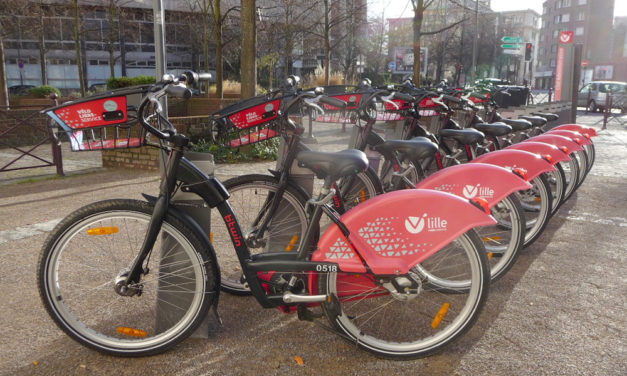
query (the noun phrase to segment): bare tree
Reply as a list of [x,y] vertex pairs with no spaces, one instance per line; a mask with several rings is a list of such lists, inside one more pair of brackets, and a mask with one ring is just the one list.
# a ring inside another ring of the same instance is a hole
[[241,51],[241,98],[247,98],[255,96],[257,79],[256,72],[256,0],[242,0],[241,5],[241,32],[242,36]]
[[4,41],[6,38],[15,37],[19,35],[20,22],[16,22],[16,17],[26,14],[30,5],[28,2],[17,0],[4,0],[0,2],[0,106],[9,106],[9,98],[7,86],[7,76],[5,62],[4,45]]
[[421,37],[424,35],[430,35],[437,34],[454,27],[466,20],[464,18],[433,31],[423,31],[422,29],[425,10],[433,5],[436,0],[411,0],[414,12],[413,23],[413,42],[414,60],[413,73],[416,86],[420,84],[420,76],[421,64],[420,60],[421,46]]

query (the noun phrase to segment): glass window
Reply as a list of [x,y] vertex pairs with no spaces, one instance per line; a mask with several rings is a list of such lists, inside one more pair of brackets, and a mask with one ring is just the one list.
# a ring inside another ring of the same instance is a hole
[[570,7],[571,5],[571,0],[562,0],[562,7]]
[[561,22],[566,23],[564,22],[569,22],[570,20],[570,14],[568,13],[561,15]]
[[560,15],[556,15],[555,17],[554,15],[554,22],[555,24],[559,24],[560,22]]
[[585,85],[580,91],[580,93],[586,94],[590,91],[590,87],[591,85],[589,84],[587,85]]
[[585,18],[585,12],[581,11],[583,12],[579,12],[577,16],[577,21],[583,21]]
[[584,27],[577,27],[575,30],[575,35],[583,35],[584,33]]
[[550,63],[550,67],[555,67],[556,65],[556,61],[555,59],[551,59]]
[[586,0],[578,0],[578,5],[584,5],[588,2]]

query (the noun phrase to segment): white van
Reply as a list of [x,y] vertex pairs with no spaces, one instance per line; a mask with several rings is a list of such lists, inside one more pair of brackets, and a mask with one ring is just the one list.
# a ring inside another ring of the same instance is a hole
[[609,81],[592,81],[584,86],[578,93],[578,107],[586,107],[588,112],[603,111],[606,103],[608,93],[612,93],[612,108],[620,109],[623,113],[627,112],[627,96],[626,92],[627,86],[627,82]]

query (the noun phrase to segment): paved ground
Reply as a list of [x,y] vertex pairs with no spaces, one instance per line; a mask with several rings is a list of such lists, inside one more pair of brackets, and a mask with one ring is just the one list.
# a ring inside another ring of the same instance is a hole
[[[149,358],[123,359],[101,355],[79,345],[63,334],[48,317],[40,302],[35,282],[36,261],[45,235],[61,217],[84,204],[105,198],[120,197],[140,198],[139,193],[156,191],[157,175],[133,171],[105,170],[71,177],[0,186],[0,328],[0,375],[41,375],[179,374],[183,375],[324,374],[362,375],[396,374],[526,375],[627,375],[627,279],[626,275],[627,199],[627,127],[613,122],[595,140],[598,160],[585,183],[552,219],[542,237],[524,252],[510,272],[492,286],[489,301],[476,326],[455,344],[439,355],[415,361],[391,361],[378,359],[320,328],[274,310],[261,310],[252,298],[221,295],[219,311],[224,325],[213,329],[210,339],[188,339],[168,353]],[[223,177],[271,167],[272,163],[218,166],[217,175]],[[345,144],[345,134],[326,128],[317,133],[325,147]],[[599,119],[599,115],[579,117],[578,122],[592,125]],[[299,366],[294,360],[294,356],[302,356],[305,365]]]

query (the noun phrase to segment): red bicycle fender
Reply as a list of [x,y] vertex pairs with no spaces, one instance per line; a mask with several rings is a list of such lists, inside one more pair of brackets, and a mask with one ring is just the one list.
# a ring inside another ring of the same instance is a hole
[[528,139],[522,142],[532,141],[535,142],[543,142],[551,144],[561,148],[562,147],[567,147],[569,154],[573,152],[583,150],[583,147],[574,141],[567,137],[555,134],[550,134],[546,133]]
[[[577,131],[567,130],[552,130],[545,133],[546,134],[552,134],[561,135],[569,138],[573,140],[582,145],[592,144],[592,140],[581,133]],[[581,140],[578,142],[575,140]]]
[[589,137],[593,137],[597,136],[597,132],[595,128],[576,124],[563,124],[552,129],[555,130],[572,130],[580,132],[580,133],[588,135]]
[[524,190],[532,188],[530,184],[510,170],[494,165],[479,163],[474,164],[465,164],[448,167],[431,175],[417,184],[415,188],[430,189],[451,193],[458,196],[466,199],[481,198],[487,201],[490,208],[494,206],[512,193],[520,190]]
[[554,165],[560,162],[567,161],[571,158],[562,150],[555,146],[551,144],[540,142],[526,141],[528,142],[523,142],[506,147],[505,149],[516,150],[521,150],[541,155],[541,156],[548,155],[551,157],[551,164]]
[[482,163],[496,165],[510,169],[521,168],[526,170],[528,182],[545,172],[554,171],[555,169],[550,163],[537,154],[520,150],[504,149],[485,154],[478,157],[471,161],[470,163]]
[[324,232],[312,257],[312,261],[321,261],[337,263],[341,271],[362,273],[366,272],[365,263],[374,274],[405,274],[412,268],[472,228],[496,224],[494,218],[462,198],[448,193],[421,189],[411,189],[387,193],[368,200],[341,216],[340,219],[350,232],[349,241],[334,223]]

